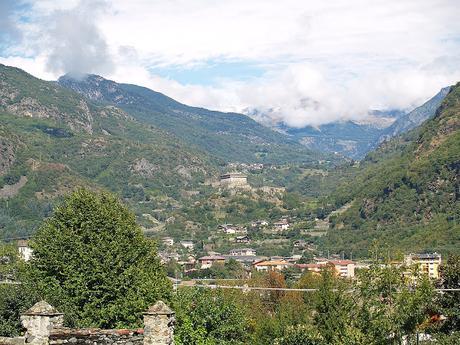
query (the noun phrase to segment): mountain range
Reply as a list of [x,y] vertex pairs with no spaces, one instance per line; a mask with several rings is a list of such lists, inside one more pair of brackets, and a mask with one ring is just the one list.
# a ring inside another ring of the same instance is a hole
[[[395,136],[406,132],[420,125],[425,121],[435,115],[436,110],[449,91],[450,87],[446,87],[426,102],[420,106],[407,113],[399,110],[383,111],[374,110],[370,112],[366,118],[359,121],[339,121],[317,126],[308,126],[301,128],[290,127],[281,122],[271,127],[285,134],[310,149],[318,151],[339,154],[346,157],[358,160],[362,159],[367,153],[375,149],[383,142]],[[260,118],[260,114],[253,112],[248,114],[256,118]]]
[[[457,252],[460,241],[460,83],[448,89],[434,115],[420,126],[385,142],[376,150],[369,153],[363,161],[349,171],[350,178],[330,194],[329,202],[337,207],[347,204],[349,208],[343,213],[331,218],[331,229],[323,244],[332,248],[351,249],[357,253],[366,251],[374,241],[402,250],[423,251],[441,250],[445,252]],[[413,111],[408,117],[413,119]]]
[[[267,166],[256,174],[261,186],[270,179],[279,187],[289,187],[282,200],[258,193],[255,205],[243,197],[236,197],[228,208],[236,222],[239,216],[233,211],[244,205],[254,213],[261,204],[267,209],[288,202],[298,218],[303,214],[296,209],[298,201],[315,208],[324,202],[324,210],[341,208],[345,211],[331,215],[329,234],[318,242],[321,246],[335,251],[351,249],[364,254],[375,239],[402,250],[430,250],[457,251],[460,240],[460,180],[460,84],[444,89],[424,105],[405,115],[380,113],[373,114],[379,118],[399,117],[378,135],[362,123],[333,124],[324,127],[316,142],[333,146],[336,139],[327,141],[327,135],[333,136],[336,129],[343,137],[353,139],[353,132],[359,132],[362,139],[360,155],[378,145],[377,149],[367,153],[364,159],[355,164],[328,153],[312,151],[297,141],[303,135],[287,128],[283,129],[289,136],[263,126],[245,115],[219,112],[184,105],[160,93],[136,85],[120,84],[92,74],[79,79],[65,76],[56,81],[42,81],[17,68],[0,65],[0,237],[29,235],[43,219],[50,215],[55,204],[67,193],[78,186],[109,190],[119,195],[135,212],[141,225],[148,228],[185,208],[197,219],[204,219],[208,203],[226,205],[216,200],[209,182],[231,167],[263,163]],[[207,228],[199,224],[189,224],[184,228],[177,228],[177,232],[189,231],[188,226]],[[330,160],[330,166],[320,162]],[[189,219],[182,217],[185,225]]]
[[[51,211],[55,202],[77,186],[87,186],[97,189],[107,189],[120,195],[136,212],[140,219],[151,219],[152,210],[161,209],[165,210],[180,207],[183,193],[208,189],[205,180],[216,179],[229,163],[242,162],[280,164],[296,162],[316,166],[319,160],[329,156],[310,150],[283,135],[261,125],[244,115],[223,113],[185,106],[164,95],[142,87],[116,83],[91,74],[81,81],[64,76],[57,82],[41,80],[17,68],[0,65],[0,234],[21,235],[30,233]],[[152,224],[146,220],[146,227]]]
[[288,137],[261,125],[249,117],[242,114],[232,113],[226,113],[184,105],[158,92],[136,85],[116,83],[96,75],[87,75],[79,79],[67,75],[60,78],[57,83],[61,86],[81,94],[88,100],[114,105],[127,112],[140,122],[152,125],[174,135],[186,143],[219,159],[223,162],[263,162],[267,163],[312,162],[326,156],[303,146],[294,140]]

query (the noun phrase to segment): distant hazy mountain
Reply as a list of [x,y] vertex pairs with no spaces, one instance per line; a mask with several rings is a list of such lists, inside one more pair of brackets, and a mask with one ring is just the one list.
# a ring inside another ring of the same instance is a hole
[[276,125],[276,129],[288,135],[292,138],[310,149],[324,152],[335,153],[355,159],[360,159],[364,157],[367,152],[374,148],[374,143],[380,136],[383,130],[394,122],[399,117],[405,113],[396,110],[386,112],[380,111],[375,111],[366,118],[360,121],[348,121],[336,122],[323,125],[317,127],[309,126],[302,128],[293,128],[282,124]]
[[127,84],[122,84],[94,75],[88,75],[81,79],[75,79],[66,75],[58,79],[59,85],[77,92],[91,100],[117,106],[124,110],[139,121],[166,130],[192,146],[221,159],[225,162],[257,162],[282,163],[295,161],[310,162],[324,156],[319,153],[315,153],[291,138],[264,126],[245,115],[233,113],[226,113],[188,106],[180,103],[167,96],[144,87]]
[[425,121],[430,118],[434,116],[437,109],[448,93],[451,87],[450,86],[444,88],[437,94],[432,98],[426,102],[422,105],[416,108],[410,112],[398,118],[392,125],[385,129],[375,144],[379,144],[384,141],[399,134],[406,132],[412,129],[421,125]]
[[[322,152],[337,153],[346,157],[357,159],[362,159],[369,152],[377,147],[384,141],[419,126],[428,119],[434,116],[435,112],[449,91],[450,86],[442,89],[439,93],[422,105],[407,113],[398,110],[386,111],[380,111],[376,110],[372,112],[364,119],[357,121],[349,121],[335,122],[318,126],[319,127],[308,126],[301,128],[293,128],[281,123],[274,126],[275,129],[290,136],[293,139],[310,149]],[[248,114],[256,119],[264,119],[263,114],[253,111]]]

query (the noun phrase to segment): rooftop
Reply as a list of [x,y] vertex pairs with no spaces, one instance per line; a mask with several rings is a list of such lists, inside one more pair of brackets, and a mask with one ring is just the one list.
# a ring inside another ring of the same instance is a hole
[[198,259],[198,260],[203,261],[212,260],[210,261],[215,260],[225,260],[225,257],[223,256],[204,256]]
[[284,260],[268,260],[270,261],[265,261],[257,262],[253,265],[257,266],[272,266],[285,265],[289,265],[290,263]]

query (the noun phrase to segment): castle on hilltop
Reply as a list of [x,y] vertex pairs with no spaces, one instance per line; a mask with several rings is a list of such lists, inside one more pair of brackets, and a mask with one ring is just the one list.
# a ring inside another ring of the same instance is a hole
[[229,173],[221,175],[219,179],[220,185],[221,187],[233,189],[249,189],[251,188],[247,181],[247,175],[240,173],[232,172],[234,173]]

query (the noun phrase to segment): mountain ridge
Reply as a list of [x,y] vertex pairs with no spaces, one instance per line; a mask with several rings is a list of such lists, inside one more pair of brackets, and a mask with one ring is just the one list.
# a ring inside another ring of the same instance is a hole
[[78,80],[70,76],[63,76],[58,79],[58,84],[99,102],[117,106],[129,113],[139,121],[156,126],[172,133],[186,142],[227,162],[241,161],[246,162],[284,163],[292,161],[303,162],[311,162],[325,157],[320,153],[309,150],[295,141],[258,123],[246,115],[234,113],[224,113],[196,107],[191,107],[181,103],[163,94],[141,86],[119,83],[94,75],[87,75],[83,78]]
[[385,142],[375,151],[369,153],[349,180],[338,187],[331,195],[328,202],[337,206],[352,202],[352,206],[342,214],[331,218],[331,229],[324,241],[324,245],[352,249],[358,252],[370,247],[372,241],[376,240],[402,250],[418,250],[422,251],[441,250],[455,253],[460,242],[460,82],[452,87],[436,111],[434,117],[430,118],[419,127]]

